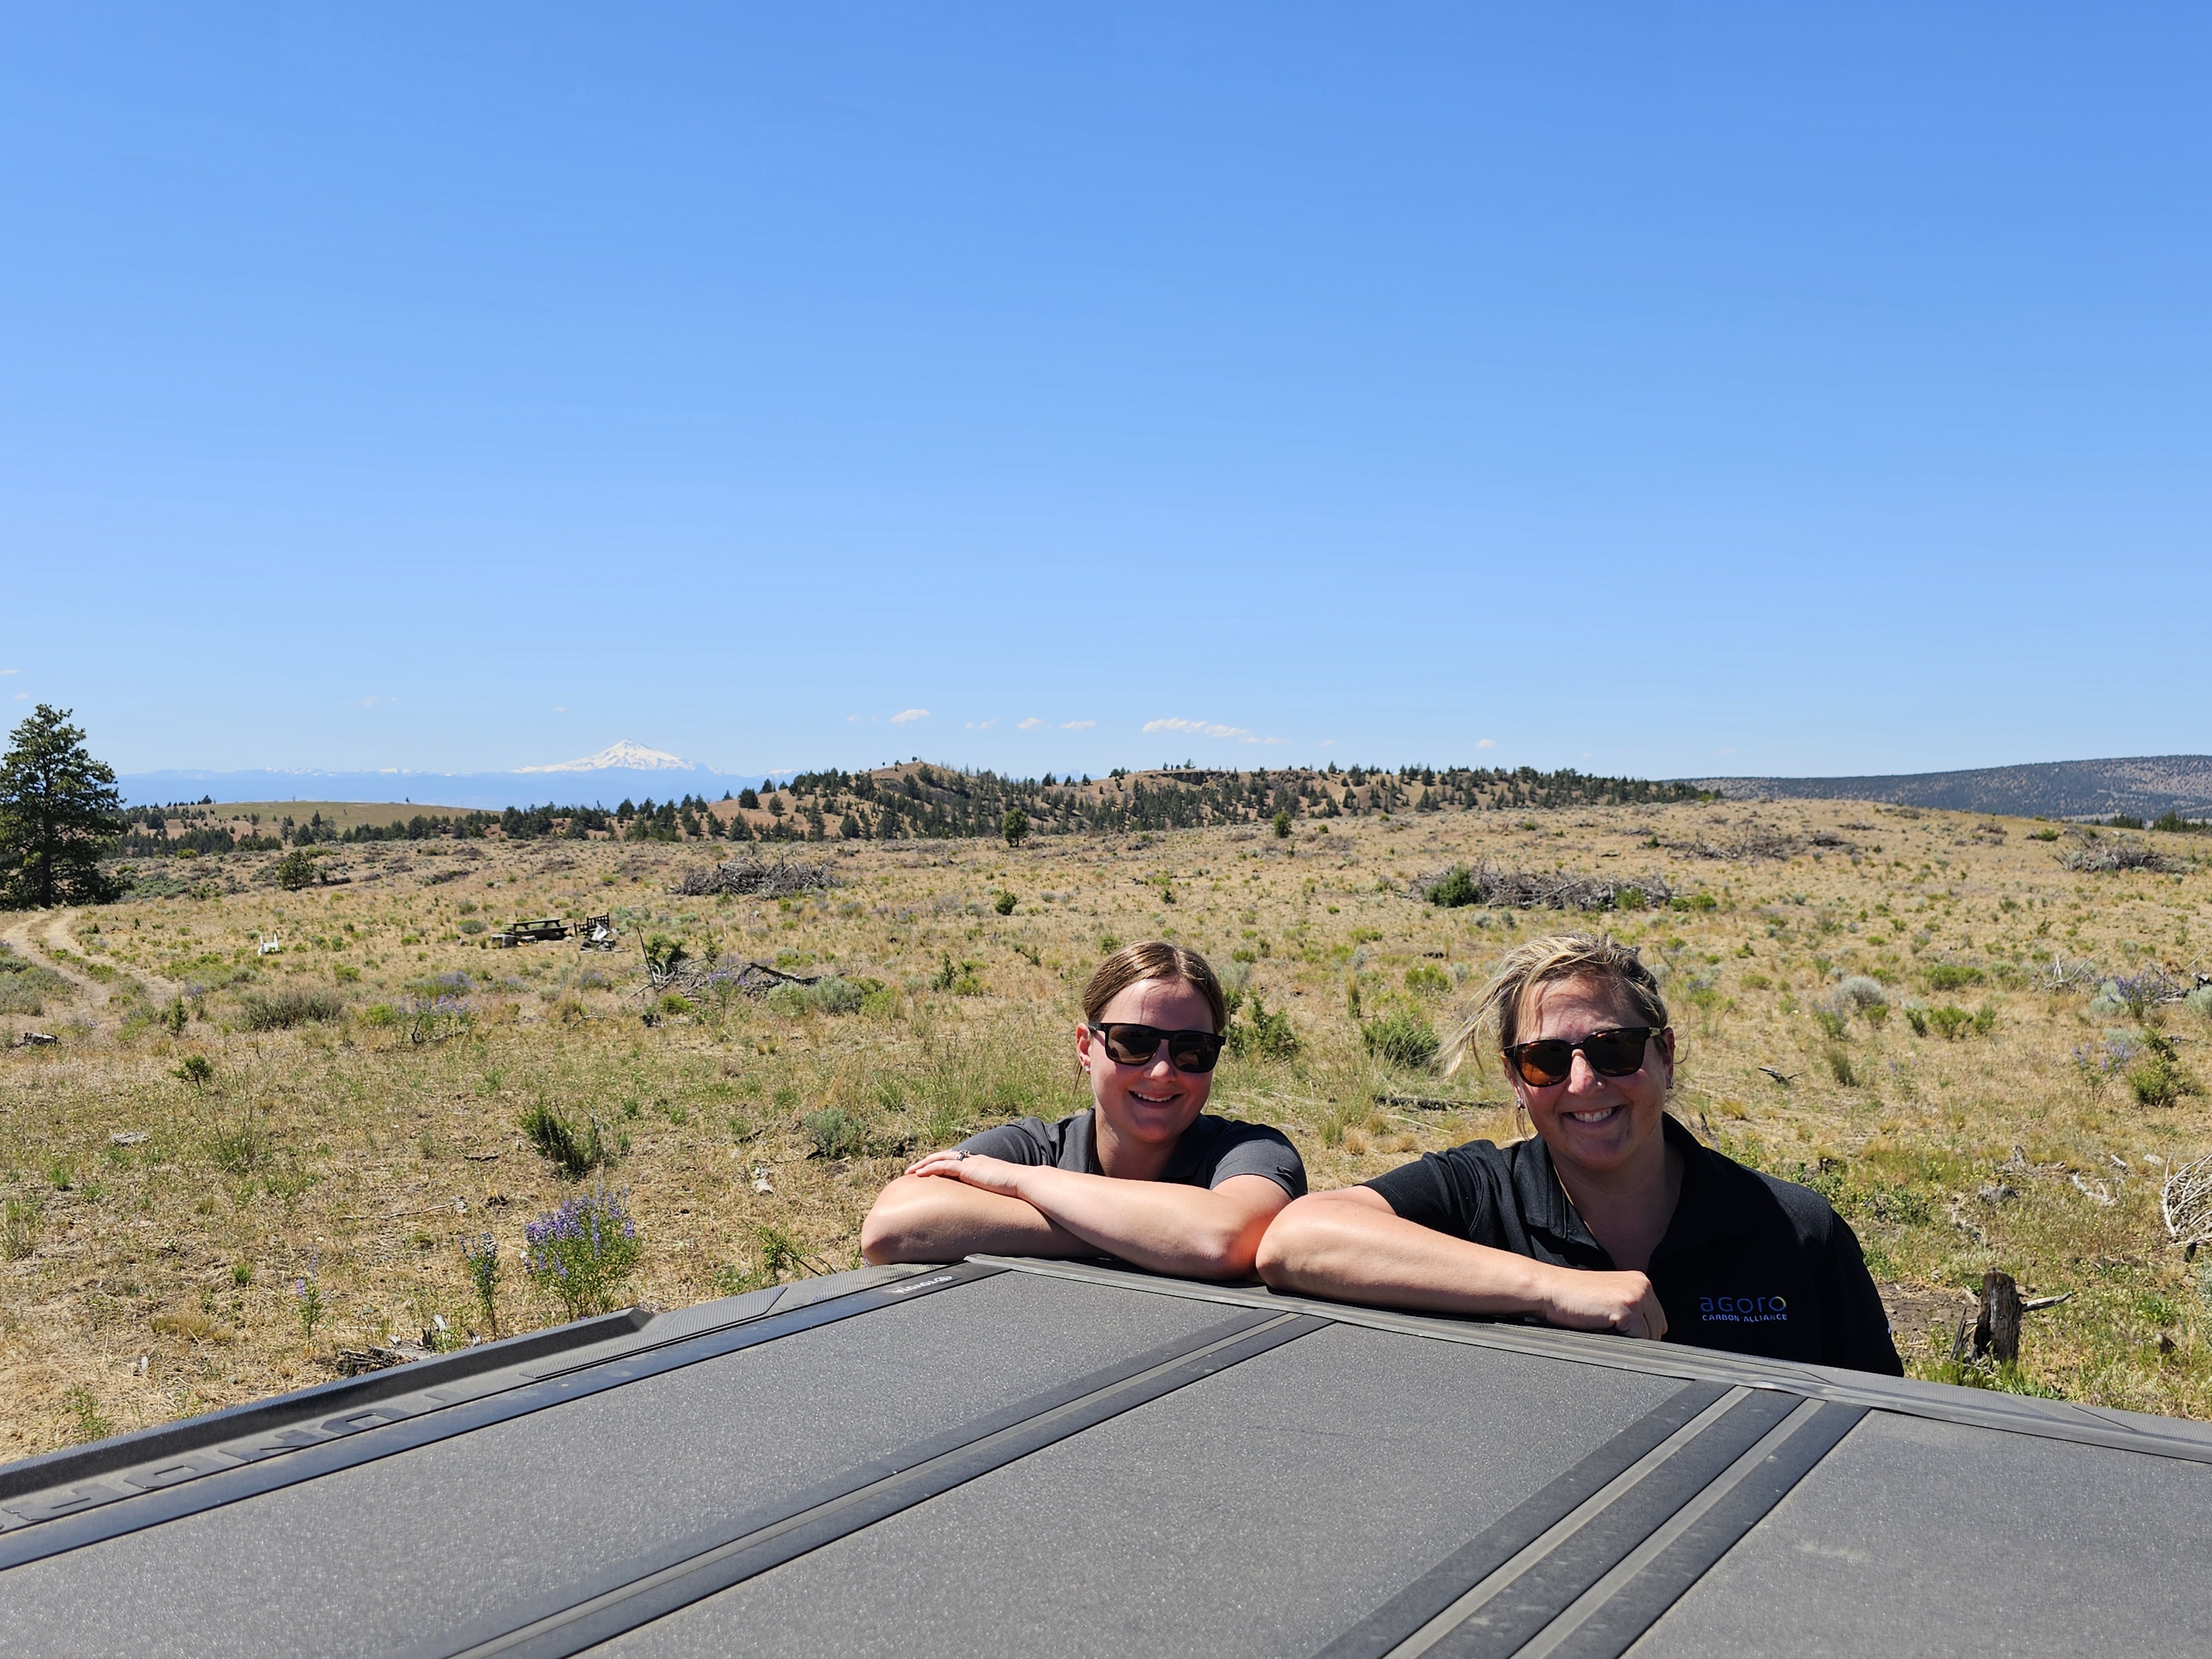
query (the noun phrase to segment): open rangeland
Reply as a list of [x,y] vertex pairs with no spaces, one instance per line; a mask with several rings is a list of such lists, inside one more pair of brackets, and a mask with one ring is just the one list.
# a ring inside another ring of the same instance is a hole
[[[346,884],[279,890],[273,852],[166,862],[133,899],[102,908],[0,916],[0,1036],[51,1034],[0,1055],[0,1458],[307,1384],[331,1375],[342,1352],[487,1329],[460,1249],[489,1232],[507,1264],[495,1296],[502,1334],[562,1316],[515,1262],[524,1224],[585,1186],[627,1189],[643,1253],[630,1294],[664,1307],[856,1261],[859,1223],[876,1189],[912,1155],[989,1121],[1079,1105],[1069,1040],[1079,988],[1103,950],[1156,935],[1200,947],[1243,992],[1243,1051],[1224,1060],[1214,1109],[1284,1126],[1320,1187],[1361,1180],[1432,1146],[1517,1132],[1496,1066],[1446,1081],[1418,1062],[1503,948],[1540,930],[1610,927],[1663,966],[1683,1056],[1674,1110],[1723,1150],[1827,1192],[1859,1233],[1915,1374],[1948,1376],[1964,1288],[1996,1267],[2059,1304],[2030,1314],[2020,1370],[1972,1380],[2147,1411],[2212,1414],[2206,1279],[2169,1238],[2159,1203],[2166,1171],[2212,1152],[2211,996],[2154,1000],[2202,963],[2212,880],[2201,836],[2146,836],[2169,869],[2069,870],[2077,836],[2034,823],[1822,802],[1370,815],[1149,835],[1039,835],[1017,850],[979,840],[819,842],[785,849],[829,864],[838,885],[792,899],[672,896],[681,876],[738,850],[725,843],[434,840],[329,848],[320,866]],[[1599,913],[1430,903],[1416,885],[1455,865],[1605,879],[1627,907]],[[749,960],[842,984],[756,994],[724,975],[653,990],[641,948],[657,935],[726,969]],[[607,912],[622,931],[618,951],[484,946],[510,921]],[[585,1175],[565,1177],[521,1126],[540,1107],[567,1124]]]

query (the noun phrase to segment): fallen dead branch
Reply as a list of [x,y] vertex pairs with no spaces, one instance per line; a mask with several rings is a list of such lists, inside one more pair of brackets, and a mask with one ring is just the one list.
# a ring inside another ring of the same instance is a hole
[[2212,1241],[2212,1156],[2173,1168],[2166,1177],[2160,1194],[2160,1215],[2172,1241],[2187,1249]]
[[1731,841],[1718,842],[1702,839],[1665,842],[1667,849],[1704,859],[1723,861],[1784,861],[1810,849],[1836,850],[1847,854],[1856,850],[1856,844],[1843,836],[1824,831],[1802,836],[1761,830],[1750,830]]
[[2100,840],[2063,854],[2060,861],[2063,868],[2075,872],[2106,872],[2140,869],[2159,873],[2178,873],[2185,867],[2145,843],[2130,837],[2122,836],[2109,840]]
[[1440,906],[1485,905],[1503,908],[1587,910],[1664,908],[1674,896],[1672,886],[1660,875],[1590,877],[1564,872],[1506,871],[1486,863],[1472,869],[1457,866],[1415,883],[1414,894]]
[[674,895],[696,896],[724,894],[773,898],[832,889],[842,884],[826,864],[793,860],[788,854],[780,854],[773,861],[747,854],[708,868],[690,868],[670,890]]
[[631,994],[657,995],[672,992],[695,1000],[720,990],[732,991],[759,998],[782,983],[809,987],[820,983],[825,976],[794,975],[762,963],[750,961],[704,963],[684,960],[663,970],[648,961],[647,982]]

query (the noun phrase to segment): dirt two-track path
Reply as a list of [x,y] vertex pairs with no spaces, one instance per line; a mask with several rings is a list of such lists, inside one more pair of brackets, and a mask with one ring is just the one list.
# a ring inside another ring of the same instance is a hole
[[[46,952],[49,946],[69,951],[76,958],[93,959],[75,938],[73,927],[79,913],[74,907],[55,909],[18,912],[0,921],[0,939],[22,957],[52,970],[67,981],[79,997],[80,1011],[99,1024],[110,1018],[111,988],[70,961],[58,960]],[[149,995],[162,1000],[180,994],[180,988],[167,978],[135,967],[117,965],[117,971],[143,984]]]

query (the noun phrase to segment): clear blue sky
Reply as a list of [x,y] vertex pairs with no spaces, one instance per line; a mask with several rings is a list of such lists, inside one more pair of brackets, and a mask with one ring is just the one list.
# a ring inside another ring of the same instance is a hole
[[17,8],[0,40],[0,711],[71,705],[117,766],[496,769],[570,758],[626,737],[734,771],[925,757],[1034,773],[1160,763],[1477,762],[1677,774],[1886,771],[2212,748],[2204,690],[2212,530],[2212,15],[2189,7],[1231,5]]

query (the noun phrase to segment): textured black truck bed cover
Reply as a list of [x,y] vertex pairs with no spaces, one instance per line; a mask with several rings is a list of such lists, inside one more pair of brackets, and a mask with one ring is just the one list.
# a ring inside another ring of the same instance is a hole
[[618,1315],[0,1468],[0,1647],[9,1652],[114,1654],[866,1654],[1552,1655],[2212,1652],[2212,1431],[2187,1422],[1547,1330],[1375,1312],[1096,1266],[981,1258],[950,1267],[867,1269],[658,1316]]

